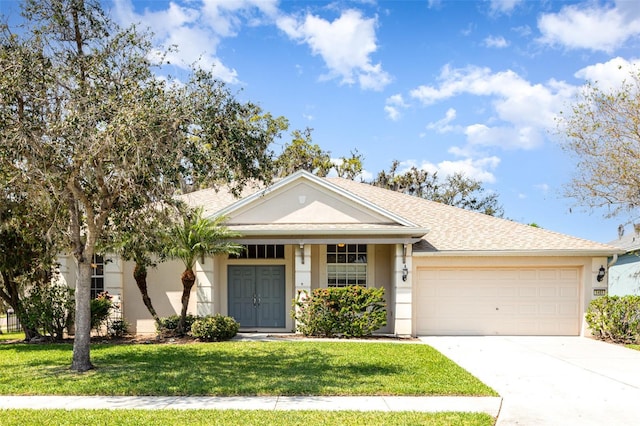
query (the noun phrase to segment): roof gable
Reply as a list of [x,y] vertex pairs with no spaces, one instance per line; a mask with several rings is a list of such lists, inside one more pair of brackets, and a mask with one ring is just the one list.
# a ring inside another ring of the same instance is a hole
[[584,254],[602,256],[625,252],[610,245],[603,244],[470,211],[342,178],[320,178],[307,172],[298,172],[266,188],[246,187],[241,199],[234,198],[227,191],[208,189],[181,196],[190,206],[203,206],[206,216],[227,215],[227,225],[247,236],[271,238],[279,235],[300,238],[309,235],[343,237],[351,235],[377,242],[395,235],[402,242],[420,242],[414,245],[414,253],[505,254],[567,255]]
[[227,225],[284,224],[371,224],[377,225],[392,224],[415,228],[414,224],[406,219],[341,188],[323,179],[304,171],[300,171],[264,189],[259,191],[228,206],[216,214],[228,216]]

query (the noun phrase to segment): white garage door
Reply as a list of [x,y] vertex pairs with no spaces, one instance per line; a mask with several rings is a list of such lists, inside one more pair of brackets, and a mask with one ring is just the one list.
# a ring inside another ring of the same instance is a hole
[[417,335],[580,335],[579,284],[579,270],[575,268],[435,268],[418,270],[415,308],[417,321]]

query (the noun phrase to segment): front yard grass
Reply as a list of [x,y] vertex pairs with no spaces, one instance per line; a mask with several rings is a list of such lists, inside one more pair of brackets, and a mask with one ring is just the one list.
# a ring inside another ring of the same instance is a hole
[[59,410],[0,410],[1,425],[10,426],[37,425],[41,426],[84,425],[94,424],[99,425],[167,425],[165,424],[194,426],[201,425],[262,425],[266,426],[295,425],[315,426],[320,425],[346,425],[360,426],[379,425],[490,426],[496,421],[488,414],[476,413],[443,413],[391,412],[317,411],[260,411],[226,410],[219,411],[207,410],[163,410],[159,411],[145,410],[75,410],[71,411]]
[[292,341],[244,342],[233,341],[213,344],[92,344],[92,361],[97,369],[81,374],[70,371],[72,348],[71,344],[30,344],[20,343],[0,344],[0,395],[160,395],[164,396],[193,395],[227,396],[246,395],[456,395],[497,396],[497,393],[431,347],[421,344],[374,343],[339,341]]
[[0,342],[5,341],[20,340],[24,339],[24,333],[22,332],[4,332],[0,333]]

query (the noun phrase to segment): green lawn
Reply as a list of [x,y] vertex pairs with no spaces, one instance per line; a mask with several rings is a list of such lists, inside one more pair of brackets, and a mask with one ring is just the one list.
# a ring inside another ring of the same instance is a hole
[[27,395],[211,395],[221,396],[242,395],[470,395],[497,396],[495,392],[428,345],[419,344],[373,343],[341,341],[294,341],[271,342],[238,342],[148,345],[139,344],[133,345],[100,344],[92,346],[92,360],[97,369],[80,374],[69,371],[73,347],[69,344],[26,344],[22,343],[0,344],[0,394]]
[[640,345],[637,345],[631,344],[626,346],[628,347],[628,348],[640,351]]
[[230,410],[217,411],[211,410],[163,410],[159,411],[139,410],[75,410],[71,411],[59,410],[0,410],[0,424],[8,426],[38,425],[42,426],[53,425],[57,426],[70,425],[157,425],[259,425],[263,426],[298,425],[312,426],[319,425],[424,425],[443,426],[447,425],[466,426],[491,426],[496,421],[488,414],[467,413],[365,412],[341,411],[337,412],[303,411],[252,411]]
[[0,335],[0,342],[5,341],[19,340],[23,340],[25,336],[23,332],[14,332],[10,333],[4,332]]

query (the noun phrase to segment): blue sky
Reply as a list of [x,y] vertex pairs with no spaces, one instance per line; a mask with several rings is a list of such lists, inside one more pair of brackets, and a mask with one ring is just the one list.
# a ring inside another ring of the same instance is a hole
[[[417,166],[442,175],[459,171],[482,182],[487,190],[497,192],[507,218],[524,223],[534,222],[547,229],[602,242],[616,239],[618,226],[635,218],[626,216],[606,220],[600,212],[588,212],[562,196],[563,186],[572,178],[573,160],[560,149],[553,116],[569,109],[570,102],[587,79],[612,88],[640,64],[640,8],[637,1],[533,1],[511,0],[469,1],[378,1],[174,0],[104,0],[112,16],[122,24],[140,23],[154,32],[157,46],[177,45],[178,51],[171,54],[171,73],[179,77],[189,63],[197,61],[231,86],[241,99],[255,102],[274,115],[288,117],[292,129],[313,128],[313,141],[336,157],[347,156],[356,148],[364,157],[365,179],[388,167],[395,158],[405,167]],[[280,145],[291,140],[287,133]]]

